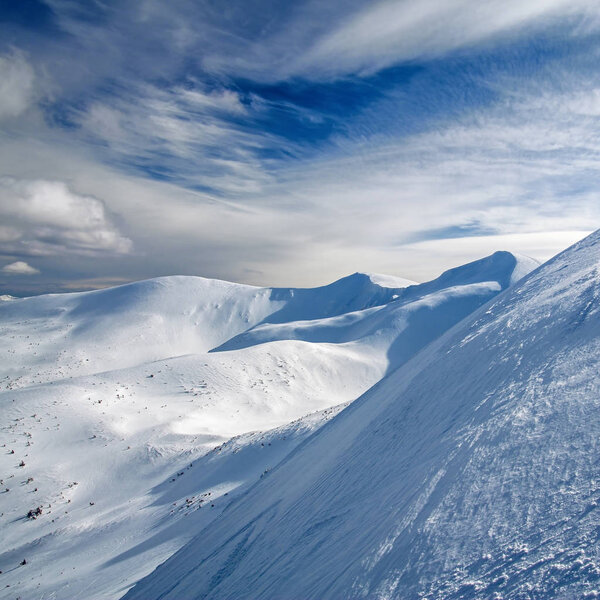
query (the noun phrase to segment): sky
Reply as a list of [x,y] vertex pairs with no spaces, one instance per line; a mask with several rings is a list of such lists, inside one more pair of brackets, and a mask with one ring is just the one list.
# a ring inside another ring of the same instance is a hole
[[600,4],[595,0],[377,0],[373,1],[175,0],[2,0],[0,7],[0,294],[24,295],[92,289],[162,275],[199,275],[258,285],[318,286],[357,271],[385,273],[420,281],[431,279],[443,270],[503,249],[545,260],[600,226],[600,70]]

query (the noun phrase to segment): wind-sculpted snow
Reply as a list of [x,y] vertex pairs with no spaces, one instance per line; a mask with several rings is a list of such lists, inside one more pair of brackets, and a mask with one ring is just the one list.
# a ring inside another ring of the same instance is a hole
[[595,598],[600,595],[600,547],[598,540],[600,481],[598,468],[600,415],[600,237],[597,233],[560,255],[460,323],[358,399],[308,439],[239,499],[197,537],[125,595],[126,599],[362,598],[435,599],[478,598],[552,599]]
[[[266,481],[279,462],[338,412],[340,406],[351,402],[466,315],[497,294],[519,272],[535,266],[504,252],[443,275],[436,284],[417,285],[398,278],[357,273],[321,288],[302,290],[257,288],[192,277],[167,277],[89,293],[54,295],[5,302],[0,305],[0,423],[0,522],[3,543],[0,553],[0,596],[58,600],[117,598],[219,516],[231,501],[257,482]],[[226,346],[245,338],[247,343],[226,352]]]

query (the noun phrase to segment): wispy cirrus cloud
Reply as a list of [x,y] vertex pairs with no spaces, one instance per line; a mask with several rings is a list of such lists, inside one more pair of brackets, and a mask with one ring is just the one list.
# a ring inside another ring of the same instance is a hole
[[244,103],[237,92],[226,89],[203,90],[199,83],[166,88],[147,84],[123,91],[119,89],[88,100],[85,105],[71,109],[68,115],[69,122],[77,128],[76,134],[87,143],[97,146],[105,159],[157,178],[173,181],[194,188],[212,189],[223,194],[256,191],[267,177],[257,156],[261,148],[269,143],[269,134],[245,126],[244,121],[252,119],[250,102]]
[[490,0],[483,2],[464,0],[449,2],[442,0],[423,0],[417,3],[406,0],[384,0],[363,6],[342,16],[331,29],[322,34],[291,63],[291,71],[296,74],[301,73],[309,77],[337,77],[350,73],[368,74],[401,62],[441,56],[449,52],[490,41],[500,36],[517,37],[526,28],[541,29],[568,23],[576,27],[582,25],[591,26],[591,20],[600,18],[600,10],[595,2],[588,0],[532,0],[526,3],[515,0]]
[[[416,3],[409,0],[385,0],[369,3],[352,0],[342,3],[306,0],[291,7],[262,0],[247,2],[231,2],[225,14],[209,2],[173,2],[167,7],[155,2],[141,2],[134,8],[112,8],[119,36],[129,26],[144,38],[148,35],[141,27],[163,22],[165,35],[159,44],[169,58],[183,51],[193,53],[195,62],[203,71],[219,76],[232,76],[267,82],[285,81],[295,77],[316,81],[326,81],[354,75],[368,76],[382,69],[410,61],[420,61],[442,57],[457,50],[466,51],[480,45],[511,42],[553,28],[557,34],[577,37],[597,30],[600,25],[600,10],[594,0],[490,0],[484,3],[473,0],[426,0]],[[65,16],[71,32],[83,26]],[[63,0],[56,0],[53,5],[58,10]],[[168,52],[169,43],[177,52]]]

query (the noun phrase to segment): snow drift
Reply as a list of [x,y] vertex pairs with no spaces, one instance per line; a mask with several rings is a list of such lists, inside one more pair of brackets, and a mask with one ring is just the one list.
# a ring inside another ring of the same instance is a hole
[[591,598],[600,595],[600,552],[598,542],[600,495],[598,464],[600,417],[600,233],[596,233],[563,253],[470,316],[362,396],[303,443],[199,535],[124,596],[128,600],[208,598]]

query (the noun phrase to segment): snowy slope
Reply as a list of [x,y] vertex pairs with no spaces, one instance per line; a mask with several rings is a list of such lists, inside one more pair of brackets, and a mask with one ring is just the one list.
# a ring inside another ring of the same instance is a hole
[[[509,284],[516,271],[530,264],[504,252],[443,275],[435,285],[398,287],[411,282],[383,276],[356,274],[315,290],[271,290],[188,277],[162,278],[95,292],[47,296],[13,301],[0,309],[0,351],[7,360],[0,361],[0,478],[0,521],[3,543],[0,552],[0,598],[115,598],[166,559],[217,516],[231,499],[265,477],[286,455],[339,410],[339,406],[355,399],[382,378],[392,366],[405,360]],[[230,350],[206,351],[256,325],[256,330],[287,327],[338,332],[318,339],[280,335]],[[43,514],[33,521],[26,518],[27,510],[42,506]]]
[[398,367],[438,336],[527,273],[538,266],[537,262],[527,257],[519,257],[507,252],[498,252],[488,257],[445,272],[439,278],[427,283],[410,286],[397,292],[393,301],[381,306],[323,319],[296,321],[280,324],[261,324],[231,339],[215,350],[239,349],[277,340],[301,340],[317,343],[345,343],[369,353],[372,360],[386,361],[390,372]]
[[[388,302],[401,290],[373,283],[370,276],[357,273],[321,288],[305,289],[260,288],[197,277],[164,277],[91,292],[40,296],[0,303],[0,328],[2,358],[0,376],[9,375],[14,386],[51,381],[61,378],[138,365],[150,361],[191,353],[205,352],[262,321],[281,322],[286,319],[300,320],[331,316]],[[411,285],[410,281],[395,278],[397,285]]]
[[455,327],[352,404],[300,446],[185,547],[125,595],[126,599],[251,598],[594,598],[600,596],[600,547],[598,543],[600,484],[598,461],[600,446],[600,233],[596,233],[556,258]]
[[[275,465],[309,431],[331,415],[328,408],[353,399],[382,375],[382,369],[347,349],[295,342],[280,342],[235,353],[191,355],[128,368],[9,391],[0,394],[2,421],[0,464],[0,507],[3,542],[0,557],[1,581],[9,599],[15,586],[24,597],[89,598],[116,597],[183,544],[223,507],[222,497],[213,509],[187,517],[180,509],[188,497],[211,493],[212,502],[227,492],[230,497],[260,477],[264,470]],[[329,411],[320,418],[313,417],[291,429],[285,441],[259,454],[243,451],[251,441],[246,432],[284,427],[311,411]],[[231,459],[245,458],[244,469],[236,468],[232,461],[221,461],[219,471],[208,479],[204,458],[232,437],[243,435],[236,445],[243,450]],[[33,521],[25,518],[27,511],[42,506],[43,516]],[[26,557],[27,569],[15,567]],[[190,462],[199,467],[188,473]]]

